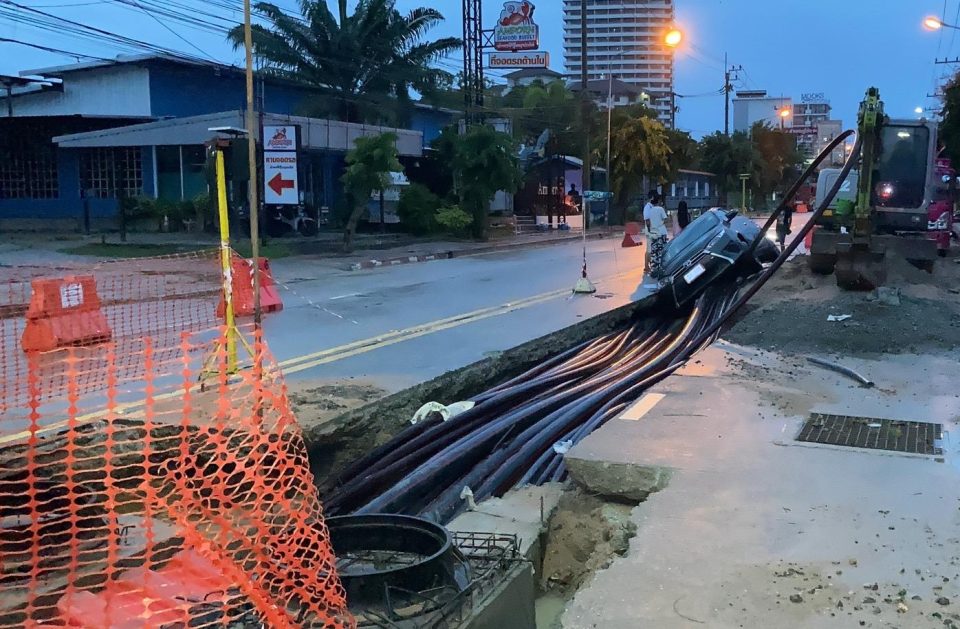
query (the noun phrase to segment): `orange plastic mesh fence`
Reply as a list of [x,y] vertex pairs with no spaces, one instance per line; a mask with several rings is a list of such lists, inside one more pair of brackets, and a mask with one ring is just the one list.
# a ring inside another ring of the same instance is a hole
[[[43,305],[47,309],[72,303],[99,301],[98,312],[109,331],[105,336],[118,344],[115,361],[120,374],[142,370],[143,337],[151,336],[158,354],[175,350],[180,343],[180,332],[212,329],[221,323],[216,316],[216,307],[223,291],[218,249],[143,259],[107,261],[94,266],[62,265],[55,267],[0,267],[0,414],[27,403],[26,378],[27,360],[22,342],[31,314],[50,315],[38,324],[53,329],[59,347],[93,345],[90,331],[98,326],[87,312],[58,317],[56,312],[30,312],[38,282],[53,283],[53,303]],[[40,370],[41,393],[45,398],[62,399],[67,389],[62,357],[48,352],[34,367]],[[76,352],[80,367],[76,376],[83,379],[75,384],[83,391],[105,388],[105,367],[101,352]],[[82,285],[82,278],[91,278],[92,282]]]
[[[351,626],[300,431],[289,408],[279,371],[260,337],[243,329],[253,355],[241,349],[242,369],[228,375],[227,331],[210,323],[219,298],[219,278],[199,267],[216,260],[198,255],[137,263],[153,269],[163,265],[182,278],[147,275],[148,289],[127,283],[135,268],[104,265],[90,271],[107,288],[100,296],[113,328],[110,339],[44,353],[21,351],[14,314],[3,319],[3,408],[0,412],[0,627],[244,627]],[[123,297],[123,285],[141,293],[143,304]],[[172,297],[184,310],[160,303]]]

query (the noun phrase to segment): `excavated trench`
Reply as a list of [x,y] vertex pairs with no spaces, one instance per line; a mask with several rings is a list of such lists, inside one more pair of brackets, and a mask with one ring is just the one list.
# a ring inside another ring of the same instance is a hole
[[415,412],[426,402],[450,403],[470,398],[523,373],[554,356],[592,339],[623,328],[650,308],[649,301],[627,305],[526,343],[342,414],[323,424],[306,428],[304,433],[313,472],[322,498],[338,483],[340,472],[356,460],[389,441],[407,427]]

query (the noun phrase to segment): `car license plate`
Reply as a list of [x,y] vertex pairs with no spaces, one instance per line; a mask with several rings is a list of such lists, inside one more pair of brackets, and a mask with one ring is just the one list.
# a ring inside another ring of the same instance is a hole
[[688,284],[690,284],[705,273],[706,269],[702,264],[697,264],[683,275],[684,281]]

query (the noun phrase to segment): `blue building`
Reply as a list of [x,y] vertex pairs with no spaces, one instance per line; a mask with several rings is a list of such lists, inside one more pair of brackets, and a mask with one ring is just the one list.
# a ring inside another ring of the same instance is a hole
[[[0,131],[0,228],[29,224],[75,228],[87,218],[96,223],[116,219],[119,198],[144,196],[172,201],[190,200],[207,189],[205,143],[217,135],[211,128],[243,128],[246,96],[242,69],[166,56],[120,56],[116,60],[82,63],[22,72],[0,99]],[[301,129],[301,191],[304,203],[317,207],[333,207],[341,191],[339,182],[345,154],[357,137],[391,131],[397,134],[401,159],[416,160],[443,128],[456,120],[459,112],[416,104],[407,130],[335,121],[304,116],[317,93],[303,86],[266,76],[256,76],[256,96],[262,124],[300,125]]]

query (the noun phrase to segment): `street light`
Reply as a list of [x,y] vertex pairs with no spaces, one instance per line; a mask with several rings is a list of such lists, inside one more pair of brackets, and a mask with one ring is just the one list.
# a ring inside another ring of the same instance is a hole
[[664,37],[664,41],[665,45],[671,48],[675,48],[680,45],[683,39],[683,32],[676,28],[672,28],[666,33]]
[[780,126],[781,130],[785,130],[785,124],[786,120],[791,114],[790,108],[784,108],[779,111],[780,122]]
[[924,19],[922,23],[925,29],[932,31],[940,30],[942,28],[948,28],[958,30],[960,30],[960,27],[950,24],[944,22],[938,18],[933,16],[929,16]]
[[922,107],[919,106],[914,109],[915,113],[919,115],[922,114],[923,114],[924,110]]

